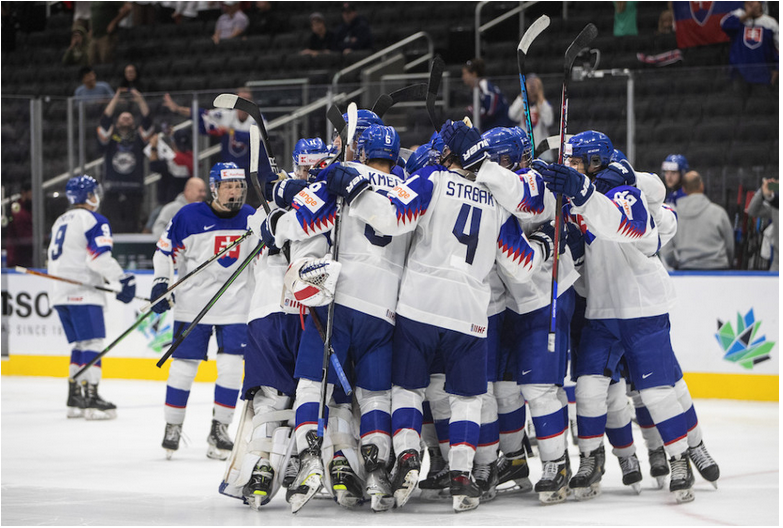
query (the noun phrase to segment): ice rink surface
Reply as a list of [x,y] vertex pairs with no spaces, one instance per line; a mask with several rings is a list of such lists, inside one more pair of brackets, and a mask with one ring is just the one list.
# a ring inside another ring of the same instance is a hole
[[[190,398],[183,434],[190,439],[168,462],[160,445],[164,431],[163,406],[165,382],[107,380],[101,384],[101,395],[118,406],[118,419],[104,422],[66,419],[66,379],[11,377],[2,377],[2,468],[1,520],[3,525],[356,525],[502,526],[541,525],[779,525],[779,404],[715,400],[696,400],[696,407],[705,436],[705,444],[722,469],[718,491],[696,474],[695,502],[678,506],[669,492],[654,489],[639,429],[634,432],[645,477],[639,497],[622,485],[618,460],[607,451],[607,470],[602,483],[603,495],[591,501],[577,502],[571,497],[563,505],[541,506],[534,494],[505,494],[471,512],[453,514],[450,502],[425,502],[415,495],[403,509],[374,515],[367,504],[351,512],[326,499],[313,499],[296,517],[291,514],[282,490],[262,512],[255,512],[237,500],[218,494],[225,463],[206,458],[206,438],[211,420],[212,384],[196,383]],[[530,460],[533,483],[541,476],[540,459]],[[573,468],[578,467],[577,449],[570,447]]]

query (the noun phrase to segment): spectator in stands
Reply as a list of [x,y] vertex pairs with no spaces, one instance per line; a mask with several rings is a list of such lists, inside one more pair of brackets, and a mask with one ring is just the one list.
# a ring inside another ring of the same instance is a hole
[[720,23],[722,30],[731,38],[731,44],[729,60],[732,67],[732,75],[735,89],[746,99],[752,91],[761,91],[770,95],[774,93],[768,86],[777,84],[779,55],[778,46],[778,24],[775,19],[764,13],[762,2],[754,1],[745,1],[743,9],[738,9],[724,16]]
[[23,183],[21,190],[21,197],[11,204],[11,216],[6,233],[7,267],[12,268],[16,266],[29,267],[33,265],[33,232],[32,209],[32,192],[30,183]]
[[[513,126],[513,122],[509,117],[509,107],[506,98],[498,87],[484,77],[485,71],[485,62],[479,58],[472,58],[462,68],[462,79],[464,84],[472,90],[478,87],[480,91],[480,130],[485,131],[497,127],[506,127]],[[469,115],[473,115],[473,107],[471,104],[468,108]]]
[[[526,88],[531,117],[531,121],[533,128],[533,138],[537,145],[549,136],[549,128],[554,122],[554,113],[551,105],[545,97],[543,84],[540,78],[534,74],[530,74],[526,79]],[[509,109],[509,117],[528,133],[526,119],[524,113],[524,105],[521,93],[513,102]]]
[[666,9],[660,13],[659,18],[658,24],[658,28],[656,32],[657,35],[662,35],[674,33],[674,15],[672,9]]
[[119,86],[130,90],[134,88],[140,92],[144,92],[144,86],[140,80],[140,75],[135,65],[133,64],[129,64],[125,66],[123,73],[123,77],[119,85]]
[[105,150],[104,160],[104,176],[103,183],[105,194],[102,211],[108,217],[115,232],[126,233],[135,233],[140,231],[139,220],[144,194],[144,157],[143,150],[152,133],[153,127],[149,108],[141,93],[134,89],[129,91],[133,102],[137,105],[142,117],[141,126],[136,129],[134,118],[130,112],[122,112],[113,123],[114,112],[121,96],[128,91],[124,88],[119,88],[103,113],[97,132],[99,142]]
[[359,15],[354,4],[349,2],[344,2],[342,8],[342,18],[343,22],[338,28],[336,33],[337,49],[345,54],[358,50],[364,50],[371,49],[373,42],[372,35],[369,23],[365,17]]
[[95,71],[89,66],[84,66],[79,70],[78,77],[82,84],[76,88],[74,95],[76,98],[84,100],[99,100],[108,99],[115,95],[109,84],[103,81],[97,81],[97,77]]
[[677,205],[678,226],[677,231],[671,242],[662,249],[661,254],[668,265],[675,269],[684,270],[706,270],[729,269],[733,260],[734,252],[734,232],[727,213],[722,207],[711,202],[704,192],[704,184],[699,173],[691,170],[683,176],[682,187],[685,195],[678,200]]
[[672,205],[676,206],[678,199],[685,195],[682,189],[682,180],[689,168],[687,159],[682,154],[671,154],[665,158],[662,164],[661,170],[663,174],[665,186],[667,190],[666,203]]
[[748,206],[746,213],[750,216],[757,218],[771,218],[771,234],[768,238],[766,230],[764,237],[770,239],[772,254],[772,262],[770,267],[770,271],[779,271],[779,194],[778,179],[765,179],[764,180],[761,188],[754,195]]
[[203,201],[206,196],[206,186],[203,180],[195,177],[191,177],[187,181],[183,190],[174,200],[162,207],[152,228],[152,234],[156,237],[160,237],[176,213],[185,205],[196,202]]
[[638,35],[637,20],[637,1],[615,1],[613,3],[615,8],[613,33],[615,37],[630,36],[634,36]]
[[[199,129],[201,134],[220,137],[221,141],[221,162],[232,162],[249,172],[249,128],[255,121],[247,113],[237,110],[213,109],[199,109]],[[163,104],[171,111],[186,117],[191,117],[191,108],[177,105],[172,99],[169,94],[165,94]],[[243,87],[236,90],[239,96],[252,101],[253,99],[252,92],[247,88]]]
[[[192,132],[190,127],[179,130],[173,133],[167,123],[162,123],[161,128],[161,133],[153,135],[149,142],[149,170],[160,174],[161,178],[158,182],[157,203],[165,204],[173,200],[183,189],[187,180],[193,173],[193,157],[191,136]],[[163,144],[159,149],[159,142]]]
[[92,1],[90,5],[91,17],[91,35],[90,64],[109,63],[113,61],[113,53],[117,40],[117,29],[119,22],[132,12],[132,2]]
[[217,20],[214,33],[212,37],[213,42],[217,45],[221,41],[232,39],[242,35],[248,27],[249,23],[248,17],[241,11],[239,2],[223,2],[225,12]]
[[248,14],[249,24],[247,29],[245,35],[249,36],[254,35],[273,35],[288,31],[288,22],[286,17],[279,15],[275,3],[267,1],[258,1],[252,10]]
[[90,20],[91,20],[91,1],[73,1],[74,8],[73,21],[74,25],[79,24],[89,33],[91,26]]
[[308,47],[300,52],[299,54],[315,56],[337,50],[336,39],[336,35],[327,28],[324,16],[318,12],[310,14],[310,22],[311,34],[309,40]]
[[90,40],[84,27],[81,23],[74,22],[72,29],[71,42],[69,47],[62,58],[62,65],[70,65],[89,66],[89,56]]

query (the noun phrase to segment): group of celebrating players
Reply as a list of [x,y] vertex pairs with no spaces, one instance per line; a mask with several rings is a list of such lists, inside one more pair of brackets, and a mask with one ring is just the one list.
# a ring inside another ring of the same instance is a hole
[[[153,312],[173,310],[175,339],[246,259],[253,258],[251,270],[240,273],[173,353],[166,393],[164,446],[169,457],[178,449],[190,389],[213,330],[217,341],[217,377],[208,457],[229,460],[220,491],[261,510],[283,486],[294,514],[323,488],[341,506],[354,507],[368,500],[376,512],[404,506],[418,487],[423,499],[451,498],[455,512],[473,510],[503,489],[536,492],[543,504],[563,503],[572,490],[578,501],[598,496],[605,467],[604,432],[620,462],[624,483],[639,492],[642,473],[633,440],[631,400],[648,449],[651,474],[662,488],[666,475],[677,502],[693,501],[694,467],[714,485],[720,470],[705,448],[692,401],[671,345],[668,313],[674,301],[672,282],[656,254],[676,233],[677,215],[664,201],[666,189],[656,174],[635,171],[606,135],[592,130],[576,134],[564,145],[564,164],[532,159],[531,143],[522,128],[495,128],[482,134],[467,121],[446,121],[430,141],[403,157],[397,132],[369,110],[359,110],[355,136],[343,145],[339,134],[331,147],[318,138],[300,139],[293,153],[293,173],[263,178],[271,211],[245,205],[248,174],[232,163],[216,163],[209,175],[211,202],[187,204],[176,214],[159,241],[154,257]],[[100,200],[95,179],[85,175],[68,181],[67,195],[74,207],[55,223],[49,254],[49,272],[63,275],[85,265],[65,253],[85,252],[91,281],[121,280],[123,302],[135,296],[134,280],[111,262],[111,228],[96,210]],[[73,347],[71,374],[102,349],[103,328],[83,320],[98,317],[63,292],[54,302]],[[100,374],[89,370],[92,397],[71,384],[68,411],[114,412],[91,403]],[[530,439],[535,442],[542,464],[542,478],[533,486],[529,479]],[[172,291],[174,268],[181,278],[230,245],[224,255]],[[572,475],[567,434],[574,424],[581,459]],[[227,434],[239,395],[245,402],[235,442]],[[527,404],[535,433],[526,438]],[[420,476],[425,452],[430,472]],[[327,362],[326,340],[336,361]],[[559,272],[552,297],[555,258]]]

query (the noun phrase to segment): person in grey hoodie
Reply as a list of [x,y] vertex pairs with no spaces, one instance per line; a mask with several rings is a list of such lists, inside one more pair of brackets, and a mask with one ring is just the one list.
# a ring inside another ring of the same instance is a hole
[[779,225],[779,197],[778,192],[770,188],[770,184],[777,185],[778,181],[775,179],[768,179],[764,178],[762,187],[756,192],[748,206],[746,212],[749,216],[760,218],[772,218],[772,235],[773,258],[769,271],[779,271],[779,265],[778,229]]
[[676,207],[678,218],[677,232],[669,244],[662,249],[661,255],[667,265],[674,269],[683,270],[714,270],[731,268],[734,252],[734,239],[733,229],[727,213],[722,207],[711,202],[704,192],[704,184],[699,173],[691,170],[683,177],[682,186],[685,196],[678,199]]

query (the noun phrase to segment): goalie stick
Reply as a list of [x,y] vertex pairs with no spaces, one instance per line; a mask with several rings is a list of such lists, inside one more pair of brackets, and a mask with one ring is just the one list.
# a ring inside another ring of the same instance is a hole
[[443,60],[440,56],[436,56],[432,62],[430,70],[430,75],[427,87],[426,104],[427,112],[435,131],[439,131],[438,120],[435,111],[435,104],[440,84],[443,74],[445,68],[445,64]]
[[[564,78],[562,87],[560,133],[560,141],[558,159],[558,164],[563,164],[564,158],[564,147],[567,130],[568,100],[568,84],[573,64],[578,54],[593,41],[597,34],[597,27],[589,22],[566,50],[564,61]],[[563,199],[562,194],[558,194],[556,202],[554,234],[554,252],[552,270],[552,293],[550,307],[550,326],[548,336],[548,352],[554,352],[556,343],[556,324],[557,312],[559,248],[562,225],[562,213]]]
[[[26,274],[47,278],[54,280],[97,290],[108,293],[118,294],[120,291],[110,288],[102,286],[89,284],[83,282],[70,279],[33,270],[20,266],[16,266],[15,271]],[[145,301],[149,301],[148,298],[140,296],[134,296],[134,299]]]
[[393,106],[400,102],[406,102],[418,100],[425,98],[427,91],[427,85],[423,83],[419,83],[402,88],[388,94],[383,94],[377,99],[371,110],[380,118]]
[[517,51],[517,62],[518,66],[523,104],[527,130],[531,145],[531,156],[535,159],[535,144],[532,121],[526,86],[526,59],[528,50],[533,41],[549,26],[550,20],[548,16],[543,15],[532,23],[521,39]]

